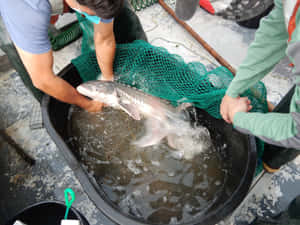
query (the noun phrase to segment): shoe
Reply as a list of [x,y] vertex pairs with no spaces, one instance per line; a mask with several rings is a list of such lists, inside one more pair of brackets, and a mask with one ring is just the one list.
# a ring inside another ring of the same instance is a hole
[[264,162],[263,163],[263,167],[266,172],[270,173],[274,173],[280,170],[280,168],[276,169],[278,168],[272,168],[269,166]]

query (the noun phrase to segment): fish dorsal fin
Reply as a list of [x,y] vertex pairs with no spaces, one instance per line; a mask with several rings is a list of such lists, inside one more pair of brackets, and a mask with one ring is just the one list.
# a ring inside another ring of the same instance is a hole
[[139,111],[135,106],[135,105],[130,102],[130,100],[125,98],[124,93],[119,93],[122,92],[121,90],[117,89],[118,102],[120,109],[124,111],[130,116],[134,119],[137,120],[141,120],[141,115]]

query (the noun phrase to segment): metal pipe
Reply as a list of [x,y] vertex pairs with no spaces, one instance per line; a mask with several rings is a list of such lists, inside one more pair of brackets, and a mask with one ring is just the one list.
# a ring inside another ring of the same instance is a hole
[[159,3],[172,17],[189,32],[205,49],[215,58],[218,62],[229,70],[230,70],[233,75],[235,75],[236,71],[225,59],[221,56],[205,41],[187,24],[183,21],[178,18],[175,13],[164,1],[165,0],[158,0]]

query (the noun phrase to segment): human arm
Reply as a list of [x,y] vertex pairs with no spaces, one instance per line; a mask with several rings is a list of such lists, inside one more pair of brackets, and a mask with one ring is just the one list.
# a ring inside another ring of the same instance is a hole
[[115,53],[116,46],[115,39],[113,31],[113,20],[109,23],[105,23],[101,22],[98,24],[94,24],[94,38],[95,46],[97,61],[101,70],[102,74],[101,80],[113,80],[114,77],[113,72],[113,65]]
[[[1,6],[1,15],[7,31],[18,52],[19,55],[31,79],[34,86],[44,92],[60,100],[71,104],[75,104],[89,111],[99,111],[99,103],[91,101],[82,96],[69,84],[54,74],[52,69],[53,63],[53,57],[51,49],[51,46],[48,35],[48,29],[50,21],[51,10],[51,6],[48,1],[33,2],[29,4],[25,1],[19,1],[17,9],[14,1],[9,1],[0,4]],[[25,17],[23,12],[27,12]]]
[[250,46],[248,50],[247,55],[243,62],[238,69],[235,77],[229,86],[223,99],[221,105],[221,114],[224,120],[229,123],[233,122],[230,118],[232,106],[239,105],[238,96],[265,76],[274,66],[277,63],[285,56],[285,51],[287,47],[288,34],[286,29],[281,0],[275,0],[275,7],[270,14],[261,21],[260,26],[256,34],[254,42]]
[[257,31],[255,35],[255,39],[248,49],[247,55],[238,69],[235,77],[229,86],[226,92],[227,95],[233,97],[237,97],[260,80],[271,71],[276,64],[286,55],[285,52],[287,47],[288,33],[287,33],[281,0],[275,0],[275,7],[267,17],[263,18]]
[[[246,59],[239,69],[236,77],[231,84],[226,95],[223,99],[221,105],[221,113],[226,122],[233,122],[234,127],[244,133],[255,135],[266,142],[272,144],[291,148],[300,149],[300,92],[299,88],[300,80],[300,70],[299,66],[300,58],[300,46],[299,41],[295,43],[293,39],[289,45],[287,53],[295,66],[293,73],[297,78],[295,92],[291,102],[291,113],[248,113],[246,108],[247,102],[238,102],[238,97],[241,93],[268,73],[276,61],[280,59],[284,54],[283,50],[286,50],[288,35],[285,29],[282,5],[276,0],[276,7],[269,17],[263,20],[259,31],[268,31],[267,33],[261,32],[257,33],[255,41],[250,48]],[[254,63],[258,58],[261,62]],[[271,30],[265,29],[267,25]],[[275,20],[271,20],[276,16]],[[278,20],[275,24],[272,23]],[[275,13],[277,10],[277,16]],[[275,30],[271,32],[274,28]]]
[[223,98],[228,98],[229,105],[231,108],[229,116],[229,120],[233,122],[234,127],[243,133],[248,134],[254,135],[266,142],[274,145],[297,149],[300,149],[300,89],[299,84],[296,85],[293,97],[291,101],[291,113],[281,113],[277,112],[269,113],[248,113],[249,109],[249,103],[246,98],[232,98],[228,96]]
[[[240,131],[247,134],[251,134],[256,136],[266,142],[274,145],[297,149],[300,150],[300,112],[282,113],[255,113],[237,112],[234,116],[233,121],[234,127]],[[300,96],[298,96],[298,100],[300,100]],[[297,92],[299,92],[299,86],[298,88]]]
[[[294,37],[290,43],[287,49],[287,54],[294,65],[293,74],[295,77],[295,89],[292,89],[293,96],[290,103],[290,113],[281,113],[277,112],[269,113],[248,113],[242,108],[235,110],[235,113],[231,114],[231,119],[235,127],[239,130],[244,133],[252,134],[267,142],[271,144],[300,150],[300,62],[300,39],[296,32]],[[235,104],[233,107],[234,108],[238,107]]]
[[47,94],[59,100],[70,104],[74,104],[90,112],[95,112],[101,110],[102,104],[98,102],[90,100],[81,95],[68,83],[59,77],[54,74],[52,69],[53,63],[53,56],[51,50],[45,53],[35,54],[29,53],[17,47],[16,47],[24,65],[29,74],[34,86],[42,91]]

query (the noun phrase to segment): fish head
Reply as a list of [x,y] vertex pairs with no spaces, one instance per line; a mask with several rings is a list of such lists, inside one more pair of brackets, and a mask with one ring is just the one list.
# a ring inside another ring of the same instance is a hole
[[92,99],[95,100],[102,102],[110,106],[114,107],[119,104],[118,103],[118,97],[116,91],[116,89],[114,83],[110,81],[104,81],[97,80],[93,81],[89,81],[84,83],[80,85],[76,88],[79,93]]

